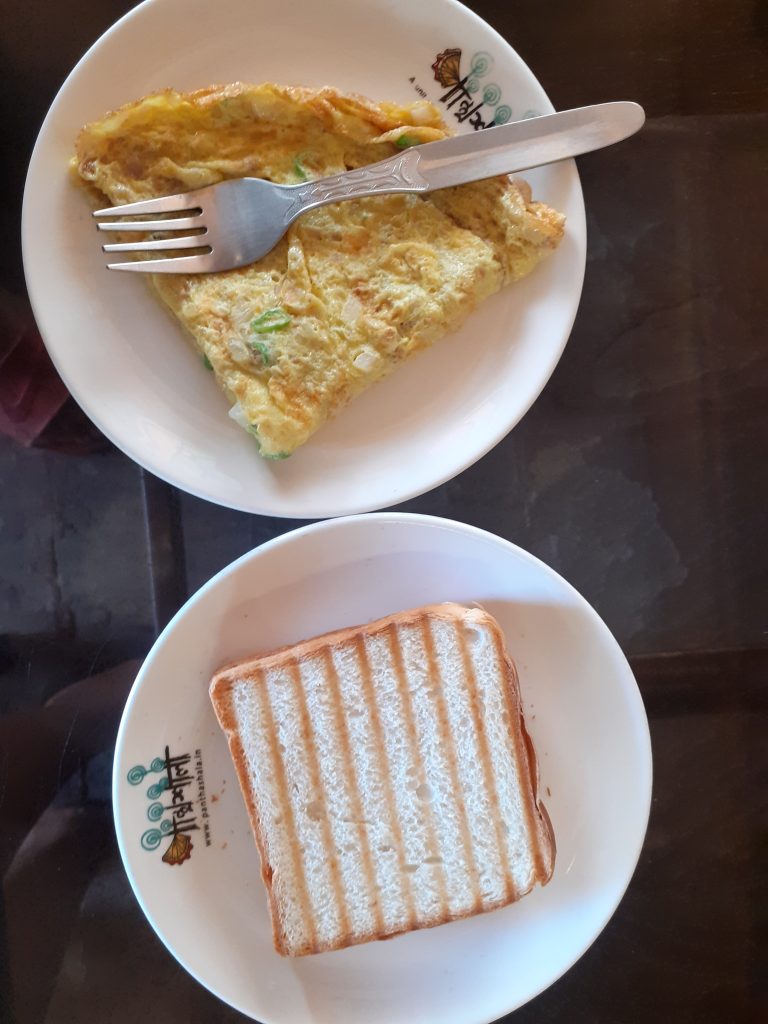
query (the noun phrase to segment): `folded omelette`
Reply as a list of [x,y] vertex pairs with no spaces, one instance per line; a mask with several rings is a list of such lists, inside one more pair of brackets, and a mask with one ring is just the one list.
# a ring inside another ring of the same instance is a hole
[[[192,338],[232,404],[230,415],[257,438],[261,454],[271,459],[289,456],[353,397],[394,370],[399,362],[457,328],[483,299],[531,271],[560,242],[565,218],[544,204],[532,201],[528,185],[505,176],[421,195],[396,195],[346,201],[304,214],[266,257],[247,267],[214,274],[151,276],[153,287]],[[77,140],[73,169],[99,205],[124,203],[209,186],[227,178],[253,176],[284,184],[322,177],[382,160],[403,148],[449,135],[437,108],[424,100],[406,106],[373,102],[333,90],[235,84],[185,94],[169,90],[141,99],[83,128]]]

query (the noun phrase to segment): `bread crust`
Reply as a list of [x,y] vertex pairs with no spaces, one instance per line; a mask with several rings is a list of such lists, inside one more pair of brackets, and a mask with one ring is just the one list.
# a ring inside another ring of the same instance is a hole
[[227,738],[261,862],[261,875],[268,894],[275,950],[283,956],[297,956],[330,951],[370,941],[387,939],[414,929],[409,926],[340,935],[331,941],[319,941],[316,936],[300,945],[289,944],[283,929],[273,883],[273,867],[269,861],[264,825],[258,813],[245,754],[237,729],[231,696],[233,686],[239,681],[263,679],[262,674],[289,661],[300,663],[325,649],[344,646],[353,640],[373,636],[393,626],[413,626],[427,618],[460,623],[471,623],[490,630],[505,677],[505,694],[510,709],[509,728],[521,776],[527,783],[522,792],[526,821],[534,857],[535,868],[529,886],[523,890],[510,889],[508,897],[493,905],[453,912],[447,908],[432,919],[421,917],[415,929],[428,928],[499,909],[522,898],[538,883],[545,886],[552,877],[556,853],[555,839],[550,818],[539,796],[539,773],[535,750],[526,728],[516,667],[505,648],[502,631],[493,616],[480,606],[471,608],[449,602],[397,612],[369,623],[331,631],[300,642],[226,664],[212,677],[209,692],[217,718]]

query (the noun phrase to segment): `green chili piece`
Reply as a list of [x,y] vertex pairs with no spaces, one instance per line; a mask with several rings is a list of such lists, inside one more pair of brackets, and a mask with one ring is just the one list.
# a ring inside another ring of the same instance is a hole
[[310,180],[312,176],[305,166],[305,161],[309,158],[311,159],[312,154],[307,152],[302,152],[297,154],[294,160],[293,167],[296,177],[301,181],[306,181]]
[[266,310],[251,322],[251,329],[254,333],[261,334],[272,333],[286,328],[291,323],[291,318],[280,306]]
[[301,181],[305,181],[309,180],[309,176],[301,163],[298,157],[294,161],[293,166],[294,172],[297,178]]
[[250,344],[252,348],[258,351],[261,356],[263,363],[265,367],[271,365],[271,354],[269,348],[264,342],[256,341],[252,341]]

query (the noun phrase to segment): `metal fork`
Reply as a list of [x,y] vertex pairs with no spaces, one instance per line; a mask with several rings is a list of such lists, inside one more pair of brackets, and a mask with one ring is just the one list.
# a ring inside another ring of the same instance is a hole
[[[533,118],[406,149],[381,162],[337,175],[293,185],[277,185],[258,178],[233,179],[189,192],[94,211],[94,217],[163,217],[169,214],[182,215],[168,219],[102,221],[96,226],[103,231],[181,232],[200,231],[194,234],[172,235],[168,238],[103,245],[104,252],[150,252],[205,248],[205,253],[108,264],[109,269],[159,273],[201,273],[221,271],[247,265],[266,255],[282,237],[291,223],[308,210],[343,200],[391,193],[422,193],[502,174],[515,172],[573,157],[618,142],[639,130],[645,120],[643,108],[632,102],[611,102]],[[404,132],[402,146],[410,145]]]

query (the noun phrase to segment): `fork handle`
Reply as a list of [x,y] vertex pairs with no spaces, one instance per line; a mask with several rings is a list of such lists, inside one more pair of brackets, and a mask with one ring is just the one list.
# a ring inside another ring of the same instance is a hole
[[400,192],[423,192],[429,188],[428,182],[418,171],[419,156],[416,150],[409,150],[378,163],[291,187],[294,197],[294,204],[287,213],[292,218],[312,208],[348,199]]

